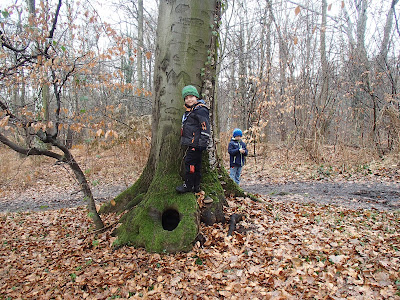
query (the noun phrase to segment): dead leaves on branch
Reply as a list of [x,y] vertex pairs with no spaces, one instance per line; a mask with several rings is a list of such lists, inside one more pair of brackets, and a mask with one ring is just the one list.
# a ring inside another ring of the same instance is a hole
[[[399,271],[398,266],[400,257],[399,212],[388,212],[344,210],[330,206],[318,206],[293,203],[273,203],[266,199],[262,204],[241,198],[229,200],[230,207],[226,214],[238,213],[247,215],[230,238],[226,236],[228,225],[217,224],[202,228],[202,233],[207,239],[202,248],[195,246],[192,252],[172,255],[150,254],[141,249],[126,247],[113,251],[112,246],[113,239],[107,232],[97,236],[86,234],[90,224],[84,210],[80,208],[36,213],[6,214],[1,215],[0,294],[5,297],[19,298],[92,299],[125,298],[163,299],[182,298],[219,299],[224,297],[234,299],[297,299],[301,298],[332,299],[338,298],[357,299],[393,299],[400,295]],[[105,223],[113,223],[118,217],[110,215]]]

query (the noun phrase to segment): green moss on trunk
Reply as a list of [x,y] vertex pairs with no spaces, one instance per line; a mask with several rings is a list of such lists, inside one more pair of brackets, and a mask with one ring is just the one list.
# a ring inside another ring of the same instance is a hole
[[[153,181],[143,201],[121,219],[122,224],[116,231],[118,238],[115,243],[116,246],[127,245],[131,245],[137,247],[144,247],[147,251],[160,253],[165,252],[189,251],[198,233],[199,228],[199,211],[196,199],[193,193],[181,194],[176,193],[175,187],[181,183],[181,179],[179,175],[174,175],[168,174]],[[179,222],[174,230],[167,230],[163,224],[163,214],[170,210],[176,211],[179,215]]]

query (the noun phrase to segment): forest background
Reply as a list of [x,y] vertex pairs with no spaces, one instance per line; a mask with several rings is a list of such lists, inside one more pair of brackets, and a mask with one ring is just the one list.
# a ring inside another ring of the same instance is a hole
[[[297,2],[285,1],[233,1],[226,4],[221,26],[218,77],[219,120],[221,132],[230,132],[235,126],[246,130],[247,143],[278,144],[289,150],[296,146],[302,148],[313,161],[320,162],[324,160],[323,146],[332,145],[341,153],[343,148],[367,149],[380,157],[398,151],[399,129],[398,79],[399,75],[399,26],[395,10],[396,1],[372,2],[359,0],[355,1],[322,2],[310,1]],[[136,117],[151,114],[155,36],[157,17],[157,3],[146,2],[140,11],[135,1],[122,2],[107,6],[94,2],[66,3],[60,14],[59,24],[50,45],[51,54],[36,72],[26,70],[2,74],[2,99],[15,113],[41,115],[42,120],[55,123],[55,111],[58,106],[56,96],[50,87],[51,80],[58,82],[62,99],[61,111],[57,116],[60,129],[68,146],[96,141],[111,144],[103,138],[117,136],[119,140],[136,131],[129,125]],[[1,23],[4,31],[20,39],[21,26],[26,26],[27,14],[25,3],[17,3],[14,7],[2,7]],[[48,30],[54,3],[41,1],[36,20],[38,30],[25,37],[33,43]],[[11,65],[14,59],[2,50],[3,63]],[[1,121],[1,130],[11,129],[6,119]],[[52,60],[53,76],[48,72]],[[42,40],[43,46],[51,41]]]
[[[218,95],[221,142],[224,154],[233,127],[244,129],[251,156],[243,180],[286,181],[291,179],[366,178],[374,173],[398,183],[400,123],[399,110],[399,15],[395,9],[398,1],[279,1],[229,1],[225,4],[219,39]],[[57,3],[50,1],[16,2],[8,6],[1,4],[1,31],[14,39],[12,44],[47,50],[48,56],[39,57],[33,68],[13,68],[19,61],[13,52],[2,47],[1,99],[17,117],[33,124],[29,130],[38,131],[57,127],[67,146],[76,156],[92,186],[119,183],[125,187],[134,182],[145,164],[150,144],[150,122],[157,15],[157,4],[139,1],[120,1],[108,6],[92,1],[64,2],[59,15],[59,23],[51,40],[46,38]],[[4,146],[0,146],[0,197],[7,199],[27,189],[40,196],[45,190],[66,191],[77,189],[75,180],[68,171],[43,157],[23,158]],[[307,275],[293,280],[306,291],[307,284],[315,287],[304,264],[325,259],[341,266],[328,271],[324,283],[328,292],[331,281],[337,286],[336,270],[343,271],[360,287],[361,274],[375,283],[369,292],[377,298],[398,294],[399,276],[394,267],[398,261],[398,236],[383,247],[380,261],[367,260],[372,266],[371,277],[354,265],[343,267],[341,254],[355,259],[350,253],[327,252],[320,257],[305,251],[301,257],[287,259],[289,265],[301,268]],[[315,220],[326,220],[324,226],[334,226],[332,243],[338,243],[344,220],[353,220],[350,227],[364,226],[362,235],[369,238],[372,257],[380,240],[372,233],[371,228],[392,234],[398,224],[398,214],[381,216],[367,211],[356,216],[351,212],[342,213],[333,209],[328,212],[312,212]],[[85,278],[79,276],[81,269],[90,268],[87,263],[75,262],[66,267],[59,286],[74,294],[75,287],[85,294]],[[0,112],[0,133],[16,142],[25,143],[28,131],[11,123],[4,112]],[[280,231],[281,225],[299,215],[296,211],[277,205],[267,223],[273,221],[271,236]],[[40,292],[33,287],[42,275],[28,277],[32,285],[16,285],[16,279],[4,284],[3,294],[19,293],[27,286],[29,293]],[[193,267],[214,264],[221,257],[196,249]],[[275,262],[277,280],[263,278],[267,283],[280,288],[280,294],[285,295],[287,288],[281,281],[287,266]],[[145,295],[159,289],[162,277],[152,281],[143,278],[143,287],[136,288],[137,294]],[[82,252],[88,239],[94,249],[109,247],[109,236],[94,240],[87,236],[82,236]],[[232,255],[231,266],[221,271],[227,278],[242,275]],[[241,288],[234,283],[227,285],[221,281],[217,294],[226,295]],[[16,223],[36,224],[28,215],[12,215]],[[111,284],[101,292],[108,295],[117,294],[122,290]],[[224,249],[244,244],[236,240],[232,243],[212,245]],[[156,264],[164,265],[163,258],[139,255]],[[187,282],[185,277],[175,273],[174,287]],[[246,274],[248,279],[265,271],[256,267]],[[51,223],[58,218],[51,212],[40,217]],[[254,207],[246,213],[261,216],[263,208]],[[31,144],[46,150],[48,146],[32,139]],[[8,247],[17,241],[4,240],[3,247]],[[134,287],[132,281],[123,291],[127,293]],[[231,202],[232,210],[245,208]],[[377,217],[385,226],[374,225]],[[216,234],[213,228],[206,228],[210,235]],[[304,217],[311,212],[302,206]],[[65,220],[75,213],[67,210]],[[296,288],[290,283],[291,295]],[[293,237],[286,240],[293,246]],[[83,228],[89,226],[82,220]],[[156,268],[146,272],[156,273]]]

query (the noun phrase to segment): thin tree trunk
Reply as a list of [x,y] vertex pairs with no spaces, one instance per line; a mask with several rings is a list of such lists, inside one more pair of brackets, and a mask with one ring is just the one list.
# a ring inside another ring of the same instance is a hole
[[247,127],[247,116],[246,111],[247,107],[246,102],[247,102],[246,95],[246,87],[247,69],[246,56],[245,58],[244,26],[242,21],[240,24],[239,47],[239,85],[240,105],[241,109],[240,112],[240,118],[241,116],[240,122],[238,126],[245,130]]
[[286,87],[287,84],[286,79],[286,68],[288,60],[288,50],[284,38],[282,34],[281,29],[278,25],[275,18],[272,7],[272,2],[268,2],[268,6],[269,12],[278,34],[279,52],[279,102],[277,105],[277,116],[278,126],[280,130],[280,135],[281,141],[286,141],[286,127],[283,114],[280,109],[283,105]]
[[28,10],[30,14],[35,15],[35,0],[27,0]]
[[42,105],[43,115],[43,119],[45,122],[49,121],[49,101],[50,95],[49,86],[46,84],[45,83],[42,87]]
[[143,93],[143,47],[144,46],[143,39],[143,0],[138,0],[138,56],[137,61],[138,81],[138,87],[140,91],[140,95],[139,96]]
[[319,111],[322,114],[322,109],[326,104],[328,100],[329,77],[328,68],[328,63],[326,53],[326,31],[327,21],[326,23],[327,15],[327,0],[322,0],[322,18],[320,34],[320,53],[321,59],[322,81],[322,87],[320,97],[320,102],[318,103]]
[[72,170],[74,172],[75,176],[79,183],[81,190],[84,195],[84,199],[87,203],[87,208],[90,214],[90,216],[94,223],[96,229],[103,229],[104,225],[97,211],[94,198],[90,187],[82,170],[79,165],[74,158],[69,150],[65,146],[58,146],[64,153],[65,160]]
[[394,13],[395,11],[395,5],[400,1],[398,0],[392,0],[392,2],[388,13],[387,16],[384,29],[383,37],[380,49],[379,56],[380,67],[385,70],[385,63],[387,56],[389,48],[388,46],[389,44],[391,31],[392,31]]
[[227,129],[228,131],[233,129],[232,126],[232,117],[230,117],[234,115],[234,99],[235,101],[237,95],[236,92],[236,86],[235,69],[236,65],[234,61],[234,59],[230,65],[230,74],[228,86],[229,86],[229,92],[228,96],[230,100],[228,103],[228,110],[225,116],[227,120]]

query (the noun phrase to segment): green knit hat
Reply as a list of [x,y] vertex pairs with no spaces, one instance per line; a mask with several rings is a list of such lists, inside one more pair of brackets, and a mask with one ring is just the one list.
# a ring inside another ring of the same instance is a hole
[[184,100],[186,96],[191,95],[195,96],[199,99],[200,98],[199,94],[197,90],[194,86],[190,85],[186,86],[182,89],[182,96]]

